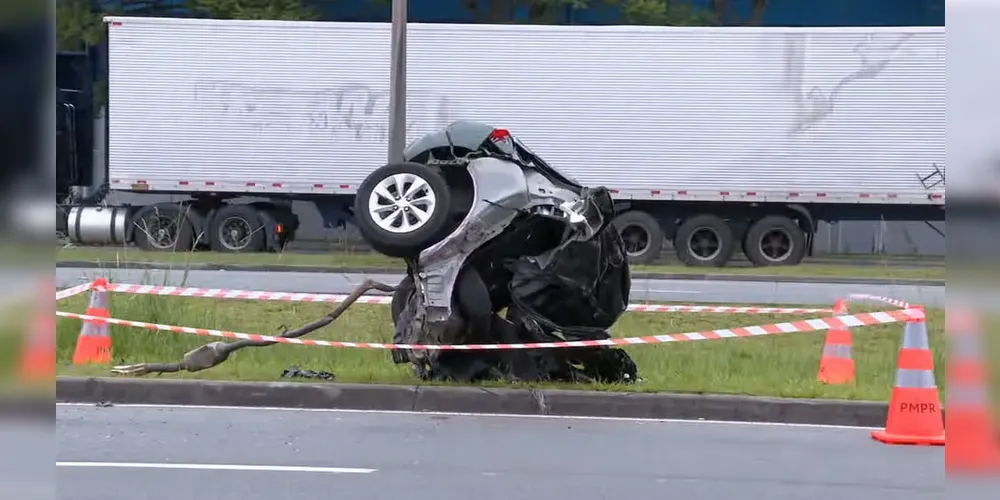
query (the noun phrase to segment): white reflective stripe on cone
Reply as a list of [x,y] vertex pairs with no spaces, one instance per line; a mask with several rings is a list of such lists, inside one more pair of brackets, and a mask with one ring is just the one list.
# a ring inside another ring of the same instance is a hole
[[931,370],[921,370],[897,369],[896,375],[895,386],[901,388],[936,388],[934,372]]
[[905,324],[904,332],[903,347],[905,349],[923,349],[930,350],[928,335],[927,336],[926,324],[922,322],[918,323],[911,323],[909,322]]
[[852,356],[852,345],[841,345],[837,344],[831,345],[824,345],[823,356],[827,357],[846,358],[850,359]]

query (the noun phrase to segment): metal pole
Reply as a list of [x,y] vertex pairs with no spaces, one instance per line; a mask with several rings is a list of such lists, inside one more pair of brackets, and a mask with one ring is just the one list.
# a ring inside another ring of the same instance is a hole
[[406,37],[407,15],[407,0],[392,0],[391,43],[390,120],[389,129],[388,152],[387,158],[390,163],[402,162],[402,153],[406,145]]

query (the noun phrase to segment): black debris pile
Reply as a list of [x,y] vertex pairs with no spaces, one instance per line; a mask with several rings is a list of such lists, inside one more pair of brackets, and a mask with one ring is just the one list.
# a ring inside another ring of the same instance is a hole
[[[609,329],[627,309],[631,282],[629,265],[621,237],[608,223],[591,239],[562,245],[545,243],[560,248],[543,261],[529,256],[539,254],[523,250],[531,237],[524,232],[545,233],[525,222],[524,229],[496,239],[472,258],[456,282],[454,309],[458,312],[445,337],[435,343],[479,344],[552,342],[609,339]],[[438,351],[415,355],[403,350],[392,353],[395,363],[412,362],[415,374],[426,380],[468,382],[487,380],[624,383],[639,382],[637,367],[628,354],[620,348],[587,347],[484,351]],[[408,326],[414,319],[414,299],[411,295],[409,307],[393,312],[396,329],[395,343],[419,343],[428,339],[415,338]],[[502,258],[493,251],[503,247],[512,254]],[[500,260],[501,264],[483,263],[488,258]],[[399,285],[413,287],[412,280]]]
[[332,381],[335,380],[335,375],[329,372],[323,371],[304,370],[294,366],[286,369],[281,373],[281,378],[294,378],[315,379]]

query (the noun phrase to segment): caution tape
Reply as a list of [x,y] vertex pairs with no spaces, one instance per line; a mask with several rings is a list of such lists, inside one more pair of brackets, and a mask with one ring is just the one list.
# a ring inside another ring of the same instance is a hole
[[290,338],[199,328],[176,326],[93,316],[64,312],[56,312],[57,316],[109,324],[195,335],[312,346],[343,348],[374,349],[441,350],[510,350],[639,345],[775,335],[790,333],[820,331],[829,329],[877,325],[924,318],[924,310],[916,309],[897,310],[837,316],[789,322],[697,332],[594,340],[533,343],[444,345],[418,344],[399,344],[334,341]]
[[865,294],[851,294],[846,297],[849,302],[860,302],[877,303],[891,305],[906,309],[911,308],[911,304],[905,301],[900,300],[887,297]]
[[57,291],[56,296],[56,301],[62,300],[88,291],[93,287],[93,283],[88,283],[80,285]]
[[[343,303],[349,295],[343,294],[326,294],[237,290],[233,289],[206,289],[200,288],[126,284],[109,284],[108,290],[112,292],[146,295],[244,300],[326,303]],[[662,305],[658,304],[628,304],[627,310],[633,312],[658,312],[722,313],[739,314],[810,314],[833,313],[832,309],[826,308],[739,307],[727,306]],[[388,296],[366,295],[359,298],[357,303],[368,304],[390,304],[392,299]]]

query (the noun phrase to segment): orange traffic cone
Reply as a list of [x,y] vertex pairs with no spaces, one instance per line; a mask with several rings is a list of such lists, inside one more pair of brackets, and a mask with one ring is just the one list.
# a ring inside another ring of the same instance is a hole
[[[894,444],[927,445],[945,445],[945,433],[939,393],[936,384],[934,369],[933,355],[930,349],[925,317],[922,313],[919,318],[908,319],[905,326],[903,345],[899,352],[895,384],[889,405],[889,411],[885,429],[871,432],[872,438],[883,443]],[[912,306],[923,313],[923,306]]]
[[32,323],[27,330],[20,360],[19,374],[22,381],[33,381],[50,380],[55,376],[56,352],[56,339],[55,332],[56,324],[54,310],[54,295],[55,289],[52,282],[47,282],[41,289],[38,305]]
[[995,426],[988,389],[987,365],[984,361],[980,344],[980,325],[977,317],[970,311],[954,311],[947,314],[947,330],[950,347],[947,370],[948,390],[946,401],[946,429],[952,429],[945,453],[945,471],[974,472],[987,471],[1000,472],[1000,441]]
[[[84,319],[73,358],[73,364],[86,364],[91,363],[106,364],[111,362],[112,341],[108,323]],[[90,304],[85,315],[106,318],[110,316],[109,312],[107,284],[106,279],[98,278],[93,284]]]
[[[847,327],[839,327],[828,330],[817,376],[818,381],[828,384],[840,384],[853,383],[855,379],[855,364],[852,357],[852,335]],[[843,302],[839,299],[834,303],[834,314],[847,314],[847,309]]]

